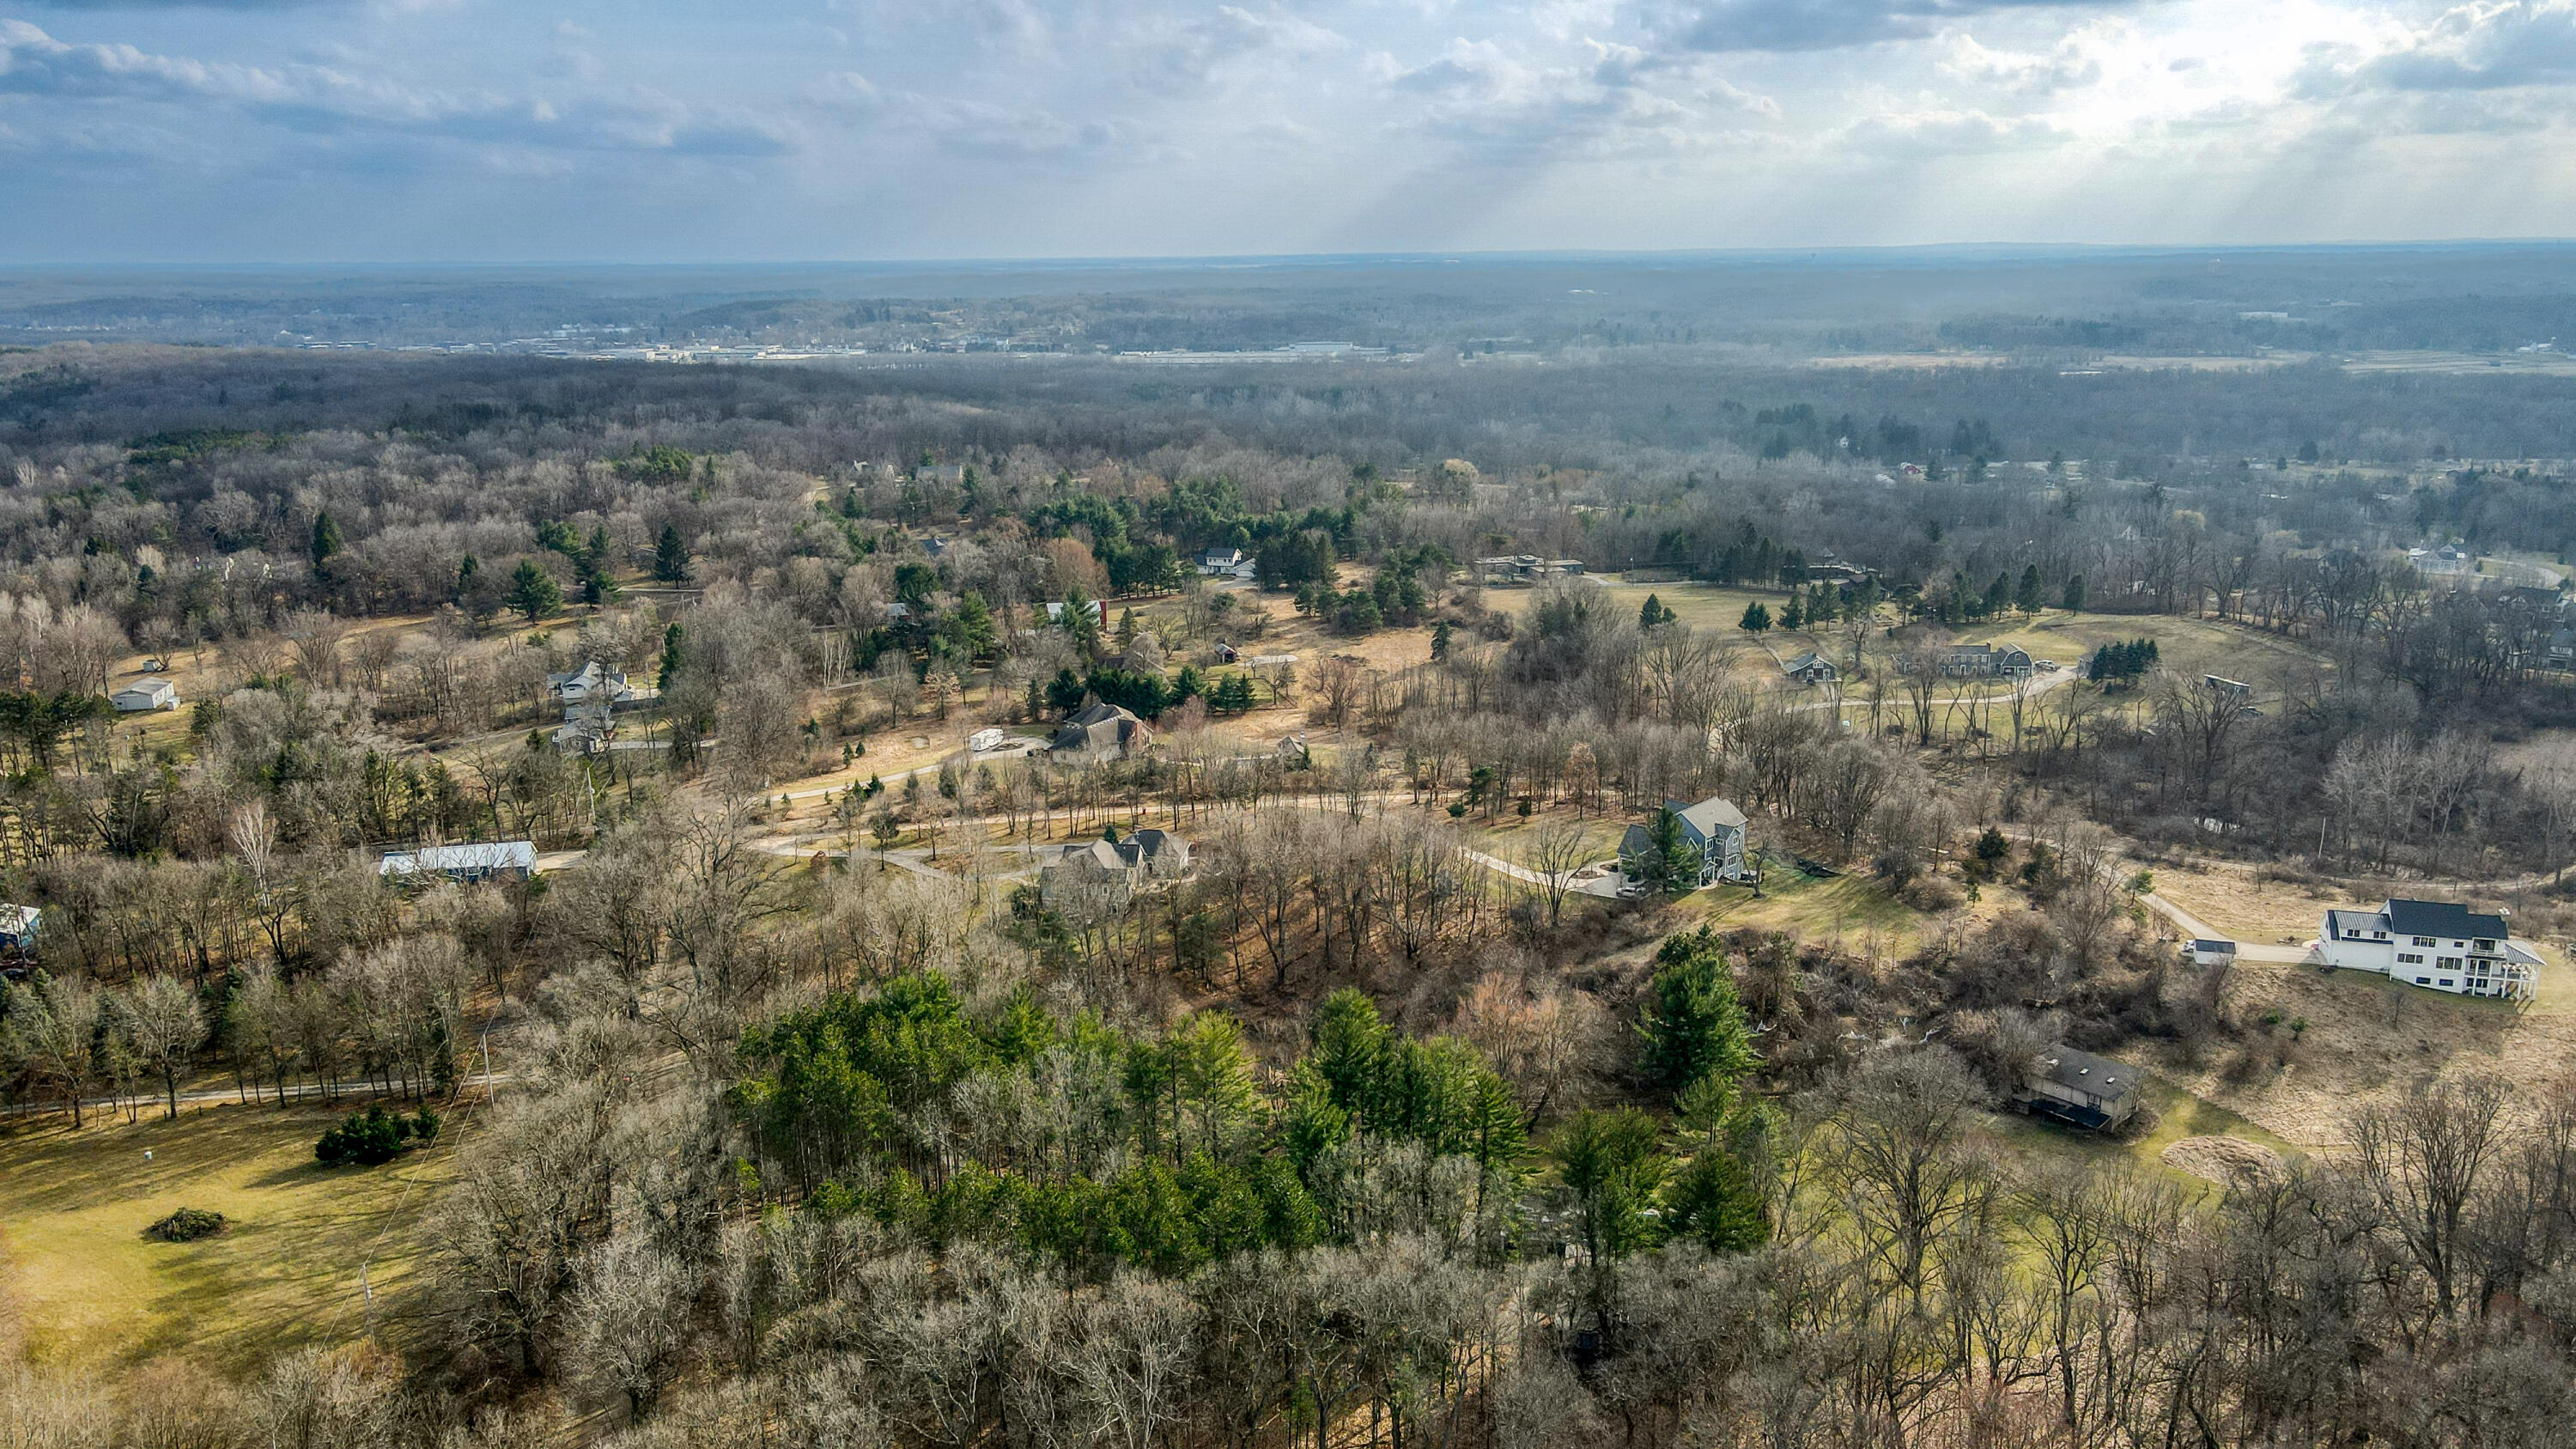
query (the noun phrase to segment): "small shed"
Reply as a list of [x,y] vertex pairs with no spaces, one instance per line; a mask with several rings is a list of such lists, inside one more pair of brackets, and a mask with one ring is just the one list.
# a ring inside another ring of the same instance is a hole
[[2188,946],[2194,964],[2203,967],[2232,965],[2237,953],[2237,943],[2232,940],[2222,939],[2194,938]]
[[1001,749],[1008,738],[1003,729],[988,727],[972,732],[966,742],[969,750],[980,754]]
[[2021,1091],[2016,1094],[2016,1105],[2021,1111],[2095,1131],[2115,1129],[2135,1115],[2141,1099],[2142,1073],[2126,1064],[2059,1044],[2042,1051],[2025,1072]]

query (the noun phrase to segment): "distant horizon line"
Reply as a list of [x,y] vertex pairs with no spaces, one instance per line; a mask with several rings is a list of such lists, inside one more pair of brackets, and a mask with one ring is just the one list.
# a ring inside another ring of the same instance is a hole
[[524,271],[569,269],[603,271],[806,269],[864,271],[914,270],[1129,269],[1158,267],[1241,268],[1383,264],[1550,263],[1756,262],[1903,257],[1963,259],[2054,256],[2259,255],[2390,252],[2547,250],[2576,247],[2576,237],[2471,237],[2397,240],[2262,243],[2070,242],[1953,242],[1665,249],[1589,248],[891,258],[887,259],[681,260],[613,260],[609,259],[228,261],[212,260],[0,261],[0,271],[57,273],[167,271],[266,272],[330,270]]

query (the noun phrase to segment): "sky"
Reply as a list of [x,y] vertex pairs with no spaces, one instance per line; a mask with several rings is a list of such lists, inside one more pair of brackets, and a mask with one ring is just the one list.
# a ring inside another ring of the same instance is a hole
[[2069,0],[1243,0],[1237,4],[1146,0],[0,0],[0,262],[611,262],[1227,256],[1365,252],[1715,249],[1980,243],[2231,244],[2576,236],[2576,0]]

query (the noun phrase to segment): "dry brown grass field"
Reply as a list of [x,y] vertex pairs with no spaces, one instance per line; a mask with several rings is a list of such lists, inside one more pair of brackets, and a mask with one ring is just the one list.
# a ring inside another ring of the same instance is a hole
[[[0,1237],[25,1317],[25,1347],[39,1363],[115,1367],[176,1353],[228,1374],[254,1372],[278,1352],[311,1343],[345,1344],[370,1326],[398,1331],[404,1323],[426,1210],[450,1170],[455,1143],[471,1127],[465,1111],[450,1113],[441,1143],[378,1168],[324,1169],[313,1160],[313,1141],[341,1110],[184,1104],[180,1119],[165,1122],[151,1109],[130,1125],[121,1113],[97,1111],[77,1133],[52,1115],[13,1123],[0,1132]],[[190,1244],[146,1238],[144,1228],[182,1205],[220,1212],[230,1221],[223,1233]]]

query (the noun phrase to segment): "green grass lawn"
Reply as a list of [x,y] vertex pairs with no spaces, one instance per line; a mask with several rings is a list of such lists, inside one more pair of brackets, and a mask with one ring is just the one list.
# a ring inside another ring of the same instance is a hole
[[[45,1117],[0,1132],[0,1233],[26,1314],[26,1343],[35,1357],[49,1363],[119,1365],[177,1351],[222,1373],[249,1374],[278,1352],[313,1342],[347,1342],[367,1327],[369,1310],[359,1279],[364,1263],[380,1323],[397,1313],[418,1248],[424,1212],[446,1174],[463,1113],[451,1114],[440,1145],[378,1168],[323,1169],[313,1161],[313,1140],[343,1112],[221,1105],[164,1122],[155,1111],[129,1126],[120,1114],[96,1113],[78,1134]],[[179,1245],[147,1239],[143,1228],[183,1205],[221,1212],[231,1225],[216,1237]]]
[[1682,909],[1698,911],[1707,923],[1723,931],[1744,927],[1791,932],[1804,940],[1840,944],[1844,950],[1858,951],[1875,928],[1880,956],[1898,959],[1918,949],[1932,918],[1895,899],[1864,874],[1812,880],[1792,870],[1766,865],[1761,896],[1742,886],[1716,886],[1684,898]]
[[[1461,823],[1473,828],[1466,839],[1469,846],[1498,858],[1535,868],[1538,830],[1550,820],[1571,820],[1571,810],[1561,807],[1523,822],[1515,815],[1507,801],[1490,823],[1482,821],[1479,813],[1472,811]],[[1586,863],[1613,859],[1628,822],[1620,818],[1596,814],[1582,821]]]
[[2032,619],[2015,619],[1957,630],[1959,642],[2014,644],[2041,658],[2080,668],[2092,652],[2105,644],[2148,638],[2156,641],[2161,665],[2188,678],[2208,674],[2258,681],[2265,669],[2317,664],[2320,658],[2302,646],[2246,627],[2206,619],[2067,613],[2051,609]]
[[1996,1133],[2011,1150],[2037,1157],[2085,1158],[2091,1160],[2125,1159],[2186,1187],[2202,1205],[2215,1204],[2220,1188],[2204,1178],[2166,1163],[2161,1154],[2173,1143],[2186,1137],[2227,1136],[2258,1144],[2292,1160],[2305,1155],[2306,1150],[2233,1112],[2149,1075],[2142,1090],[2146,1105],[2156,1116],[2148,1130],[2130,1138],[2101,1136],[2014,1114],[1997,1114]]

